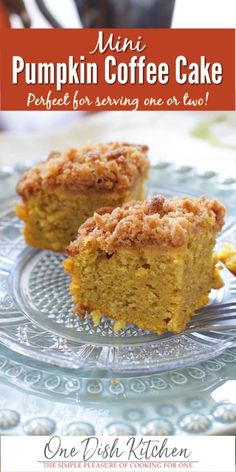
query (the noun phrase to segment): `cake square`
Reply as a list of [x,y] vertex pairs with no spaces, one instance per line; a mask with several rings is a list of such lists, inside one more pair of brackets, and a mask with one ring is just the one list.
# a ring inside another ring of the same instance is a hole
[[218,200],[208,200],[204,197],[195,200],[187,197],[166,199],[160,195],[146,201],[126,203],[122,208],[108,209],[98,212],[80,227],[77,239],[66,248],[69,258],[64,261],[64,269],[72,276],[71,291],[77,314],[83,317],[87,311],[98,317],[105,314],[116,321],[115,330],[127,323],[132,323],[145,330],[150,330],[160,334],[169,331],[177,333],[182,331],[191,317],[197,309],[208,303],[208,294],[212,288],[219,288],[222,283],[213,253],[217,234],[223,225],[225,209]]
[[63,252],[66,246],[76,237],[79,226],[99,208],[108,206],[114,208],[132,199],[142,200],[144,196],[144,181],[147,177],[149,165],[147,154],[148,147],[116,142],[105,144],[90,145],[77,149],[72,149],[64,153],[51,153],[47,160],[23,175],[17,185],[17,192],[23,200],[22,204],[17,205],[16,210],[17,215],[25,222],[24,235],[27,243],[35,248],[46,249]]

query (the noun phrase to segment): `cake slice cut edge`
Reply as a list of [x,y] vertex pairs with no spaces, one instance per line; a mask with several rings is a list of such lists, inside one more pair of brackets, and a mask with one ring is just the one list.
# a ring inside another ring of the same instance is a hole
[[218,200],[208,200],[204,197],[193,199],[186,197],[166,199],[160,195],[144,202],[127,203],[121,208],[106,210],[97,213],[80,227],[77,239],[66,248],[69,258],[64,261],[64,270],[72,276],[70,288],[77,314],[83,317],[86,312],[96,312],[96,316],[103,314],[120,323],[134,324],[143,330],[149,330],[161,335],[167,331],[177,333],[182,331],[197,309],[207,304],[209,293],[212,288],[220,288],[223,283],[220,277],[216,259],[213,252],[217,235],[223,225],[225,208]]

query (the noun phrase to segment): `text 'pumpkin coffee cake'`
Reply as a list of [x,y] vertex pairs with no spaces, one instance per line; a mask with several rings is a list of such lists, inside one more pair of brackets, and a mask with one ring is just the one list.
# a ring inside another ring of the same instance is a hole
[[148,147],[116,142],[117,143],[100,144],[87,146],[77,149],[72,149],[64,153],[52,153],[46,161],[25,173],[19,181],[16,190],[23,200],[23,204],[16,205],[16,214],[25,222],[24,235],[27,243],[35,248],[44,249],[51,249],[57,251],[64,251],[65,247],[76,237],[79,226],[99,208],[105,206],[116,207],[132,199],[142,200],[144,196],[144,181],[147,176],[149,165],[147,155]]
[[213,254],[216,237],[224,222],[225,208],[218,200],[207,200],[204,196],[198,199],[180,198],[165,199],[162,195],[143,202],[132,202],[125,204],[122,208],[106,209],[96,213],[80,227],[77,239],[68,246],[67,253],[70,257],[64,261],[64,269],[72,276],[71,291],[78,315],[84,316],[87,310],[98,319],[100,315],[107,315],[118,322],[115,327],[122,327],[122,323],[132,323],[143,329],[147,329],[160,334],[166,331],[179,332],[183,330],[195,310],[208,303],[209,290],[223,286]]

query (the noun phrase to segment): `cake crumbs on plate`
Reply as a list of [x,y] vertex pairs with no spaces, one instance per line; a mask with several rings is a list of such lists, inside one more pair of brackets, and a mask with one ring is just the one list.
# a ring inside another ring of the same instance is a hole
[[225,266],[232,274],[236,276],[236,250],[232,245],[225,243],[222,247],[220,251],[216,254],[218,261],[221,261]]

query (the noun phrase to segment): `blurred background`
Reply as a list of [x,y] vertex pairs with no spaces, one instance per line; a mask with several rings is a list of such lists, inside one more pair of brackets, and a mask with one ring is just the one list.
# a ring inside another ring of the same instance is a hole
[[[125,23],[129,9],[133,10],[132,14],[134,19],[137,15],[137,10],[145,8],[151,10],[150,21],[148,27],[154,27],[152,18],[156,19],[158,15],[161,15],[161,11],[167,8],[171,10],[174,5],[174,11],[172,25],[173,28],[235,28],[236,20],[236,4],[235,0],[178,0],[175,1],[171,0],[84,0],[46,0],[43,2],[39,0],[24,0],[25,6],[28,12],[32,22],[32,27],[39,28],[50,27],[49,23],[42,14],[43,6],[49,8],[48,9],[63,27],[74,28],[81,26],[81,22],[78,13],[78,8],[83,16],[90,11],[90,17],[96,25],[101,27],[101,10],[108,11],[107,5],[111,4],[116,13],[120,11],[120,21],[116,20],[122,28],[121,22]],[[11,22],[14,27],[21,27],[21,22],[17,15],[11,14]],[[19,0],[0,0],[12,5],[16,2],[20,6]],[[109,21],[111,21],[111,7],[109,10]],[[91,26],[86,19],[86,26]],[[41,13],[39,8],[41,6]],[[118,24],[114,25],[118,27]]]
[[[18,28],[27,27],[38,28],[61,27],[71,28],[86,27],[162,27],[185,28],[236,28],[236,0],[186,0],[23,0],[0,0],[0,26]],[[0,132],[7,130],[13,130],[17,132],[25,131],[29,132],[51,130],[69,126],[84,118],[85,114],[81,112],[34,112],[0,112]]]

